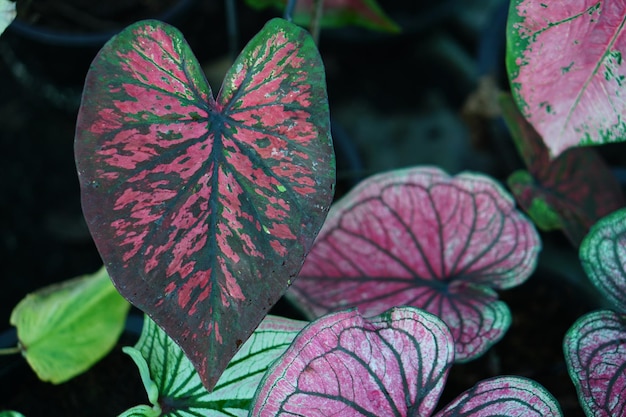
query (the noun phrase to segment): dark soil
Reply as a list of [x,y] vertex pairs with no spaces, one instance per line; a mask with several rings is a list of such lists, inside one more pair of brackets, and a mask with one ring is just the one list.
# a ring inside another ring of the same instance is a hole
[[[0,328],[8,326],[11,309],[22,297],[42,286],[98,270],[101,261],[82,218],[78,185],[73,158],[73,144],[76,103],[89,60],[85,63],[51,57],[37,68],[28,86],[20,83],[7,63],[0,62],[0,181],[0,280]],[[475,86],[470,79],[457,76],[457,68],[428,49],[426,39],[444,31],[456,41],[461,51],[475,58],[478,38],[465,34],[454,21],[446,20],[445,13],[433,6],[429,20],[415,22],[407,13],[402,19],[416,26],[396,38],[369,34],[354,39],[354,31],[331,31],[321,37],[321,50],[327,69],[331,110],[364,101],[371,103],[381,118],[400,112],[420,114],[430,105],[424,93],[435,90],[450,109],[459,114],[466,98]],[[442,404],[482,379],[501,374],[515,374],[535,378],[556,396],[567,416],[582,416],[572,384],[565,369],[561,345],[564,333],[579,316],[593,307],[577,289],[553,272],[540,269],[525,285],[501,293],[513,312],[513,323],[507,335],[482,358],[469,364],[453,366],[442,400]],[[56,386],[39,382],[20,357],[0,361],[0,376],[17,365],[24,380],[0,378],[0,409],[11,407],[29,416],[114,415],[126,408],[146,401],[134,364],[118,348],[91,371],[67,384]],[[222,1],[208,1],[196,6],[181,28],[203,65],[209,66],[227,54],[228,46]],[[48,25],[69,24],[77,31],[107,23],[117,12],[104,11],[96,16],[97,23],[75,19],[84,2],[72,1],[33,0],[20,3],[22,7],[29,8],[30,20],[46,20],[40,17],[42,9],[57,8],[59,19]],[[339,194],[343,193],[361,176],[373,167],[352,161],[368,144],[359,144],[356,149],[341,151]],[[490,173],[500,179],[514,168],[500,153],[502,148],[494,145],[493,138],[483,138],[482,151],[492,162]],[[258,31],[271,14],[253,12],[239,2],[242,43]],[[78,70],[79,76],[61,80],[61,90],[55,90],[54,80],[46,79],[47,68],[58,65],[57,72],[63,74]],[[8,33],[0,39],[0,52],[14,36]],[[565,251],[571,251],[566,241],[556,239]],[[125,5],[145,3],[136,0],[120,2]],[[287,311],[282,303],[275,313]],[[408,9],[418,3],[408,0]],[[112,2],[95,2],[108,7]],[[130,371],[128,377],[119,370]],[[172,3],[147,1],[166,5]]]

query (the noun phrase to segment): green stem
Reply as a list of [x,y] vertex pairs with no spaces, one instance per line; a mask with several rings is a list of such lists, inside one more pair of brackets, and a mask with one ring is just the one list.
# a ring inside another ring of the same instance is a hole
[[238,54],[239,44],[238,25],[236,8],[234,0],[225,0],[226,17],[227,25],[228,38],[229,52],[229,56],[230,62],[234,62]]
[[5,355],[16,354],[21,353],[21,350],[19,346],[15,346],[15,347],[4,348],[0,348],[0,355]]
[[288,2],[286,6],[284,15],[284,19],[290,22],[292,21],[293,13],[297,3],[297,0],[288,0]]
[[313,11],[311,20],[310,31],[316,45],[319,45],[319,40],[321,20],[323,13],[323,6],[324,0],[314,0],[313,7]]

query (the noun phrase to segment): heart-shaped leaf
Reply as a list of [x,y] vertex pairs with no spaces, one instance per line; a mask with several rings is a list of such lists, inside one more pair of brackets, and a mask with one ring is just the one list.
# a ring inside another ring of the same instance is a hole
[[[340,27],[348,25],[356,25],[375,30],[390,32],[400,32],[399,26],[389,18],[375,0],[325,0],[323,6],[323,12],[321,20],[321,25],[327,27]],[[310,24],[315,4],[314,0],[298,0],[294,12],[293,18],[296,23],[306,26]],[[282,9],[287,6],[288,0],[246,0],[247,4],[257,9],[266,8],[272,6]]]
[[306,323],[268,315],[233,358],[219,380],[213,391],[209,393],[203,385],[199,376],[180,348],[151,320],[145,315],[143,333],[134,348],[128,347],[123,350],[131,356],[139,368],[152,406],[140,405],[125,412],[122,416],[129,417],[176,416],[180,417],[204,415],[227,416],[247,416],[251,406],[251,401],[266,370],[287,348]]
[[544,139],[553,157],[567,148],[579,145],[598,144],[626,140],[626,122],[623,117],[626,112],[626,102],[622,99],[626,92],[626,70],[622,65],[622,53],[626,48],[626,40],[623,23],[626,18],[626,7],[621,1],[605,1],[585,0],[574,2],[553,2],[541,0],[513,0],[510,7],[507,34],[507,66],[515,99],[526,117]]
[[500,102],[502,112],[518,150],[528,168],[528,172],[522,170],[514,172],[508,179],[508,184],[519,203],[530,216],[538,227],[544,230],[562,229],[574,246],[578,247],[592,225],[604,216],[626,205],[626,201],[617,180],[601,157],[593,148],[576,148],[567,150],[551,161],[549,153],[541,138],[531,125],[522,116],[509,95],[501,95]]
[[108,353],[115,345],[124,328],[125,321],[130,305],[120,296],[111,283],[105,269],[101,268],[98,272],[46,287],[26,296],[13,310],[9,321],[16,327],[22,354],[41,380],[56,384],[64,382],[86,371]]
[[407,416],[411,415],[428,416],[435,408],[453,359],[454,349],[450,332],[442,321],[429,313],[410,307],[394,308],[372,319],[364,319],[356,310],[344,311],[325,316],[308,325],[296,338],[284,355],[270,367],[257,393],[251,415],[256,417],[301,416]]
[[536,382],[527,378],[512,376],[497,377],[481,381],[472,388],[466,391],[434,416],[437,417],[453,417],[458,416],[471,417],[504,416],[516,417],[520,416],[529,417],[557,417],[562,415],[558,402],[545,388]]
[[456,342],[456,361],[464,361],[477,357],[503,336],[510,324],[510,312],[492,288],[505,289],[522,283],[534,271],[541,242],[532,224],[515,209],[511,196],[492,180],[482,175],[466,173],[453,177],[436,168],[408,168],[374,176],[363,182],[333,206],[300,274],[287,295],[310,316],[315,317],[347,307],[357,307],[366,316],[378,314],[394,306],[409,305],[422,308],[440,317],[450,328]]
[[199,65],[179,31],[159,21],[144,21],[130,26],[106,44],[95,59],[88,74],[77,124],[75,151],[81,187],[84,213],[99,251],[114,282],[121,294],[155,320],[183,349],[210,390],[240,344],[246,340],[298,272],[325,217],[333,195],[335,170],[323,65],[313,41],[305,31],[283,20],[273,19],[249,42],[226,76],[218,98],[214,99]]
[[576,387],[580,403],[588,416],[602,417],[625,416],[626,410],[626,315],[606,310],[601,310],[586,315],[577,320],[566,334],[564,341],[565,358],[570,376]]
[[584,270],[591,281],[612,304],[616,309],[626,314],[626,209],[621,209],[601,219],[597,224],[593,226],[581,245],[579,252],[580,259]]

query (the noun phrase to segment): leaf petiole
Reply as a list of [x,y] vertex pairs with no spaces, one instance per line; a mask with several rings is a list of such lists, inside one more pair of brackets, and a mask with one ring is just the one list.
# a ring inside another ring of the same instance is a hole
[[0,348],[0,355],[8,355],[21,353],[21,348],[18,346],[14,346],[16,347]]

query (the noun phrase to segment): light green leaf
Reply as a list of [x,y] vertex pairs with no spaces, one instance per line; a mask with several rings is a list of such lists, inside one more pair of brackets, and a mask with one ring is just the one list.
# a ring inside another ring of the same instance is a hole
[[[16,3],[8,0],[0,0],[0,34],[2,34],[8,26],[14,19],[16,16]],[[0,417],[3,415],[0,413]]]
[[108,353],[114,346],[123,330],[126,316],[130,306],[118,293],[112,284],[105,269],[101,268],[96,274],[83,276],[50,286],[28,295],[14,308],[10,320],[11,324],[17,327],[17,334],[23,355],[41,380],[56,384],[64,382],[85,371]]
[[204,387],[196,371],[179,346],[170,338],[150,319],[146,316],[141,337],[134,348],[130,347],[124,348],[124,352],[130,355],[138,366],[152,406],[142,405],[127,410],[121,417],[194,416],[247,416],[257,387],[266,370],[287,348],[306,323],[268,315],[231,361],[212,392],[208,392]]
[[14,411],[0,411],[0,417],[24,417],[24,415],[18,412]]

